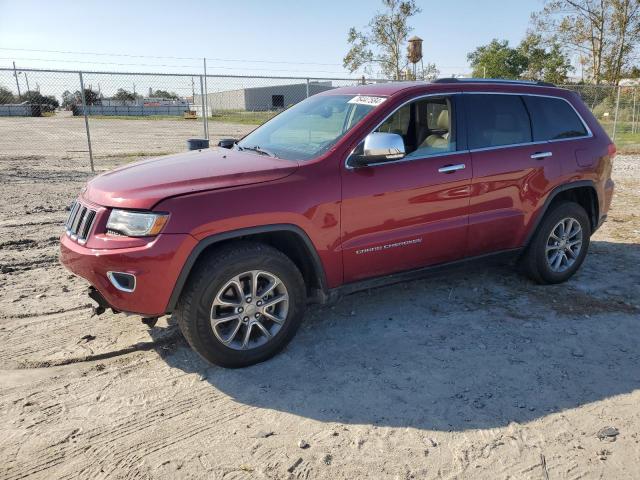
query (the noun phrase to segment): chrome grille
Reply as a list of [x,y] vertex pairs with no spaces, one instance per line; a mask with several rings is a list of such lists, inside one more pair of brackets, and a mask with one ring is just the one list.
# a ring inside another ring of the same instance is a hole
[[96,211],[87,207],[78,201],[75,201],[71,206],[68,218],[65,224],[66,234],[80,243],[85,243],[86,241],[96,216]]

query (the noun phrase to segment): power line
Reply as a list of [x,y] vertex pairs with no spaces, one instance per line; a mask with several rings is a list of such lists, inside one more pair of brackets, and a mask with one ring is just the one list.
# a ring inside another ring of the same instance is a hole
[[[182,60],[202,60],[203,57],[187,57],[165,56],[143,55],[139,55],[115,53],[93,52],[72,51],[54,50],[36,49],[14,48],[0,47],[0,50],[32,52],[83,55],[110,56],[118,57],[141,58],[169,59]],[[310,65],[333,66],[340,66],[343,64],[333,63],[303,62],[293,61],[260,60],[252,59],[233,59],[223,58],[205,57],[209,60],[227,62],[263,63],[276,64],[297,64]]]
[[[87,61],[75,60],[53,59],[36,58],[14,57],[0,57],[0,60],[18,60],[23,61],[46,62],[85,64],[125,66],[159,67],[172,68],[200,68],[200,65],[186,65],[164,64],[134,63],[110,62]],[[345,75],[345,71],[339,72],[335,71],[317,70],[303,70],[281,69],[270,69],[260,68],[261,71],[276,72],[292,72],[305,74],[312,73],[338,74]],[[221,66],[210,66],[209,69],[228,70],[256,71],[256,68],[229,67]]]

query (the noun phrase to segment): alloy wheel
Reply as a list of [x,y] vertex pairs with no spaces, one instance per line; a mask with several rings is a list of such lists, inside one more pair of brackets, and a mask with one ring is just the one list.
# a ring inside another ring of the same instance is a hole
[[558,273],[564,272],[572,266],[578,258],[582,249],[583,233],[581,225],[575,218],[568,217],[559,221],[552,230],[547,240],[545,254],[548,265],[553,272]]
[[289,295],[283,282],[275,274],[262,270],[252,270],[233,277],[218,291],[213,301],[210,319],[212,329],[216,337],[223,345],[235,350],[247,350],[259,347],[267,343],[279,332],[287,318],[289,306]]

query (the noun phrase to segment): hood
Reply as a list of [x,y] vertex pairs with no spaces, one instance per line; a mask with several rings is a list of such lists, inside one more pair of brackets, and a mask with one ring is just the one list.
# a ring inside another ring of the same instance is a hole
[[103,206],[138,209],[149,209],[165,198],[201,191],[232,187],[272,181],[288,176],[298,168],[297,162],[274,158],[264,155],[215,147],[208,149],[155,158],[133,163],[100,175],[91,180],[83,194],[83,198],[92,203]]

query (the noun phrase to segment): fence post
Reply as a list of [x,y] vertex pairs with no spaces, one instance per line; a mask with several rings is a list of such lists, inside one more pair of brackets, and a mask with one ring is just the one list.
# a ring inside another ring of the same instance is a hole
[[208,94],[207,77],[207,73],[206,58],[207,57],[203,58],[204,66],[204,86],[205,94],[207,97],[207,99],[205,103],[205,119],[206,139],[209,139],[208,122]]
[[206,117],[205,102],[205,94],[202,74],[200,77],[201,99],[201,111],[203,123],[203,134],[204,138],[208,138],[207,125]]
[[618,119],[619,107],[621,88],[619,84],[618,86],[617,99],[616,103],[616,107],[614,119],[613,132],[612,139],[615,143],[616,135],[617,123]]
[[306,78],[306,98],[309,98],[309,78]]
[[632,134],[636,134],[636,101],[637,87],[633,87],[634,92],[633,99],[633,103],[632,122]]
[[81,90],[81,96],[85,123],[87,138],[89,152],[91,171],[92,173],[95,172],[94,167],[94,163],[92,151],[92,146],[91,141],[86,102],[84,85],[82,72],[78,72]]

